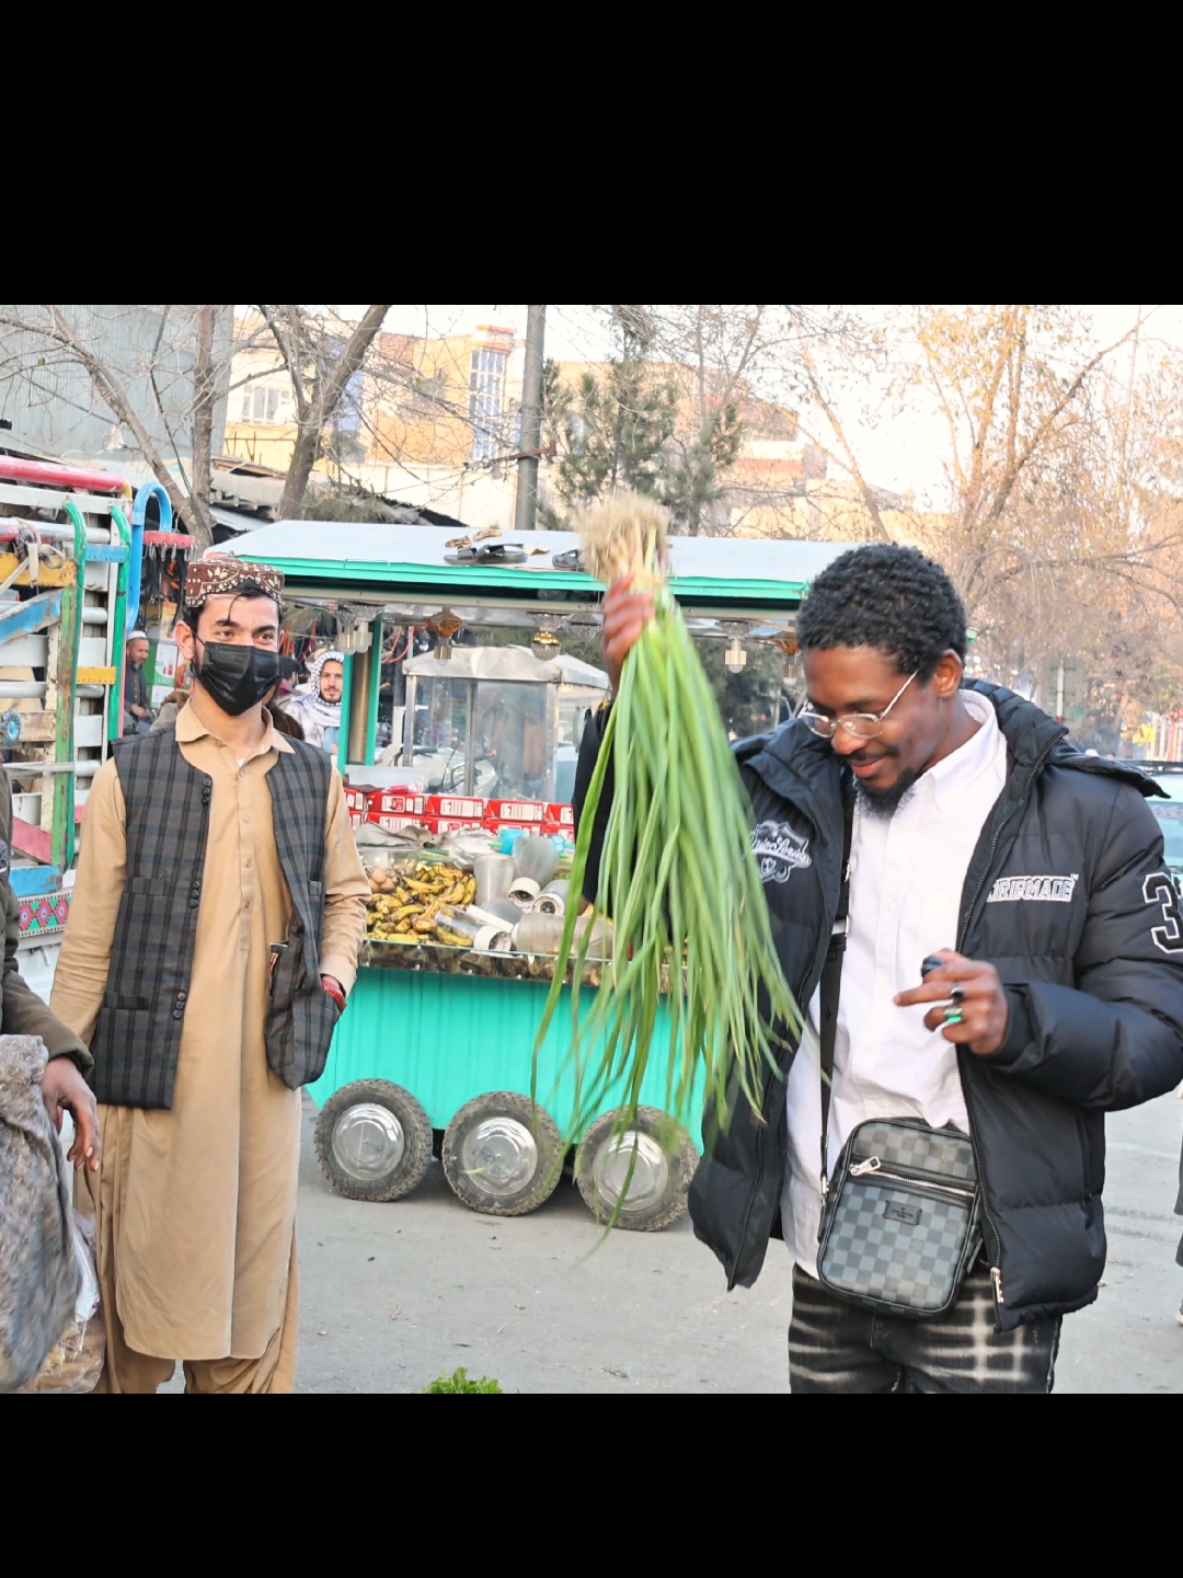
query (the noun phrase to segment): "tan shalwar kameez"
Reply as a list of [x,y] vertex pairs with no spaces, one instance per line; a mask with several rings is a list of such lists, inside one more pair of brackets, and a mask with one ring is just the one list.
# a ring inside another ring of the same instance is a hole
[[[154,1391],[184,1361],[187,1391],[282,1392],[293,1387],[296,1345],[295,1211],[300,1134],[300,1098],[269,1070],[263,1041],[271,945],[287,938],[291,903],[277,853],[266,773],[292,744],[270,724],[258,749],[240,763],[186,705],[175,730],[185,760],[213,778],[210,827],[187,1008],[180,1048],[172,1110],[99,1106],[104,1146],[100,1174],[85,1176],[97,1220],[100,1281],[108,1328],[108,1361],[101,1390]],[[97,774],[87,803],[77,883],[52,995],[52,1010],[86,1042],[91,1038],[106,984],[126,865],[125,805],[114,762]],[[327,811],[322,972],[352,988],[369,887],[352,836],[340,780],[334,773]]]

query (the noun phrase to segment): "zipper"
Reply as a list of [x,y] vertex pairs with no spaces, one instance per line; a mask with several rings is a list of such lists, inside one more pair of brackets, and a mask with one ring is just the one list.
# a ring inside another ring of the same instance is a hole
[[[738,1270],[741,1255],[747,1239],[752,1211],[763,1181],[765,1148],[769,1132],[768,1117],[769,1100],[773,1091],[781,1082],[775,1073],[769,1075],[769,1083],[761,1107],[761,1116],[764,1121],[758,1136],[758,1161],[756,1179],[748,1200],[740,1235],[740,1248],[736,1258],[736,1270]],[[734,1274],[728,1280],[728,1292],[732,1291],[737,1283]],[[772,1136],[775,1143],[775,1130]]]
[[[737,1272],[746,1246],[752,1213],[763,1181],[765,1156],[764,1147],[769,1134],[768,1114],[769,1100],[774,1090],[780,1089],[783,1095],[786,1082],[773,1073],[761,1107],[761,1116],[765,1123],[758,1137],[758,1160],[756,1178],[749,1195],[741,1227],[739,1243],[735,1264]],[[830,914],[820,948],[814,962],[814,987],[820,978],[835,918]],[[810,977],[806,975],[795,995],[796,1002],[808,1004],[813,994],[805,995],[805,985]],[[816,818],[805,812],[807,819],[811,820],[814,837],[816,838],[819,824]],[[736,1284],[734,1273],[728,1280],[728,1291],[732,1291]],[[799,1041],[794,1057],[801,1051]],[[775,1128],[771,1136],[775,1144]],[[841,856],[839,857],[841,887]]]
[[[965,910],[958,937],[957,952],[963,952],[971,917],[988,881],[1003,833],[1013,818],[1021,812],[1029,796],[1031,787],[1051,752],[1068,731],[1064,731],[1049,742],[1031,767],[1014,810],[996,828],[981,879],[970,903]],[[993,1237],[995,1254],[1001,1259],[1001,1239],[989,1209],[973,1111],[974,1104],[969,1083],[964,1077],[959,1049],[957,1061],[959,1079],[970,1120],[970,1139],[981,1196],[981,1208],[984,1221]],[[1001,1309],[1004,1302],[1000,1267],[992,1266],[990,1272],[996,1308]]]
[[883,1166],[894,1175],[917,1181],[926,1181],[936,1186],[947,1186],[955,1189],[962,1188],[971,1194],[975,1191],[976,1179],[972,1181],[966,1180],[959,1184],[951,1181],[943,1174],[905,1164],[889,1162],[884,1164],[879,1156],[857,1158],[849,1169],[852,1176],[862,1176],[872,1172],[878,1173]]
[[[748,1199],[740,1234],[739,1249],[736,1259],[737,1270],[746,1243],[752,1212],[763,1181],[765,1161],[765,1145],[771,1133],[773,1143],[776,1143],[776,1126],[769,1123],[769,1105],[774,1092],[779,1090],[783,1099],[787,1080],[774,1072],[770,1074],[768,1086],[761,1104],[760,1113],[763,1123],[758,1135],[758,1160],[756,1178]],[[728,1291],[732,1291],[735,1285],[734,1275],[728,1282]],[[795,994],[796,1002],[804,1001],[802,992]],[[799,1042],[794,1057],[801,1051]]]
[[894,1172],[884,1167],[879,1157],[872,1157],[849,1167],[849,1176],[853,1178],[873,1177],[878,1180],[893,1182],[936,1193],[952,1195],[964,1199],[972,1200],[977,1190],[972,1188],[966,1188],[944,1182],[939,1183],[916,1175],[910,1171]]

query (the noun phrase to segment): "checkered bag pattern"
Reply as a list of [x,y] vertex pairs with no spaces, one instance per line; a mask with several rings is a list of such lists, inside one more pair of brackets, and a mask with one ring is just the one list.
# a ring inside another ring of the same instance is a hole
[[883,1172],[912,1169],[947,1179],[954,1188],[973,1188],[976,1182],[971,1143],[964,1136],[905,1123],[872,1122],[858,1126],[845,1147],[828,1197],[818,1264],[820,1280],[831,1292],[873,1311],[929,1319],[952,1308],[961,1284],[980,1247],[977,1192],[968,1197],[877,1173],[851,1177],[851,1164],[874,1155],[879,1158]]
[[919,1123],[872,1121],[861,1124],[853,1137],[851,1160],[856,1161],[878,1156],[885,1168],[899,1167],[927,1173],[968,1185],[976,1184],[976,1171],[971,1140],[953,1130],[935,1131]]

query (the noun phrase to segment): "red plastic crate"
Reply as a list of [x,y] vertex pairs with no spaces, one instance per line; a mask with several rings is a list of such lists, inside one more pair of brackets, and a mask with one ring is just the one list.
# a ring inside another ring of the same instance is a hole
[[484,818],[486,825],[499,827],[508,826],[520,827],[531,826],[540,827],[546,817],[547,807],[544,802],[518,801],[501,799],[488,801],[485,807]]
[[424,825],[432,832],[437,834],[449,832],[473,830],[482,831],[485,825],[480,818],[439,816],[435,817],[429,816],[421,819],[420,825]]
[[427,796],[409,789],[373,791],[368,798],[368,815],[370,820],[376,821],[382,816],[420,817],[427,814]]
[[482,799],[441,795],[431,795],[426,798],[425,814],[430,817],[473,819],[479,822],[485,814],[485,803]]

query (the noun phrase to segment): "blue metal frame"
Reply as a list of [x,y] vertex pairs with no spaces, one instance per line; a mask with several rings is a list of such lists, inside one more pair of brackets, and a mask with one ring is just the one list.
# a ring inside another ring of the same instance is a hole
[[143,539],[147,506],[154,496],[159,502],[160,518],[159,529],[162,533],[171,531],[173,522],[172,506],[166,489],[158,482],[150,482],[143,485],[136,494],[132,510],[132,534],[127,601],[127,630],[135,629],[139,618],[140,605]]
[[9,877],[10,885],[15,896],[19,898],[38,897],[53,894],[60,888],[62,876],[60,867],[39,865],[35,867],[12,867]]
[[7,606],[0,613],[0,643],[40,631],[61,618],[62,590],[58,589],[40,595],[21,603]]

